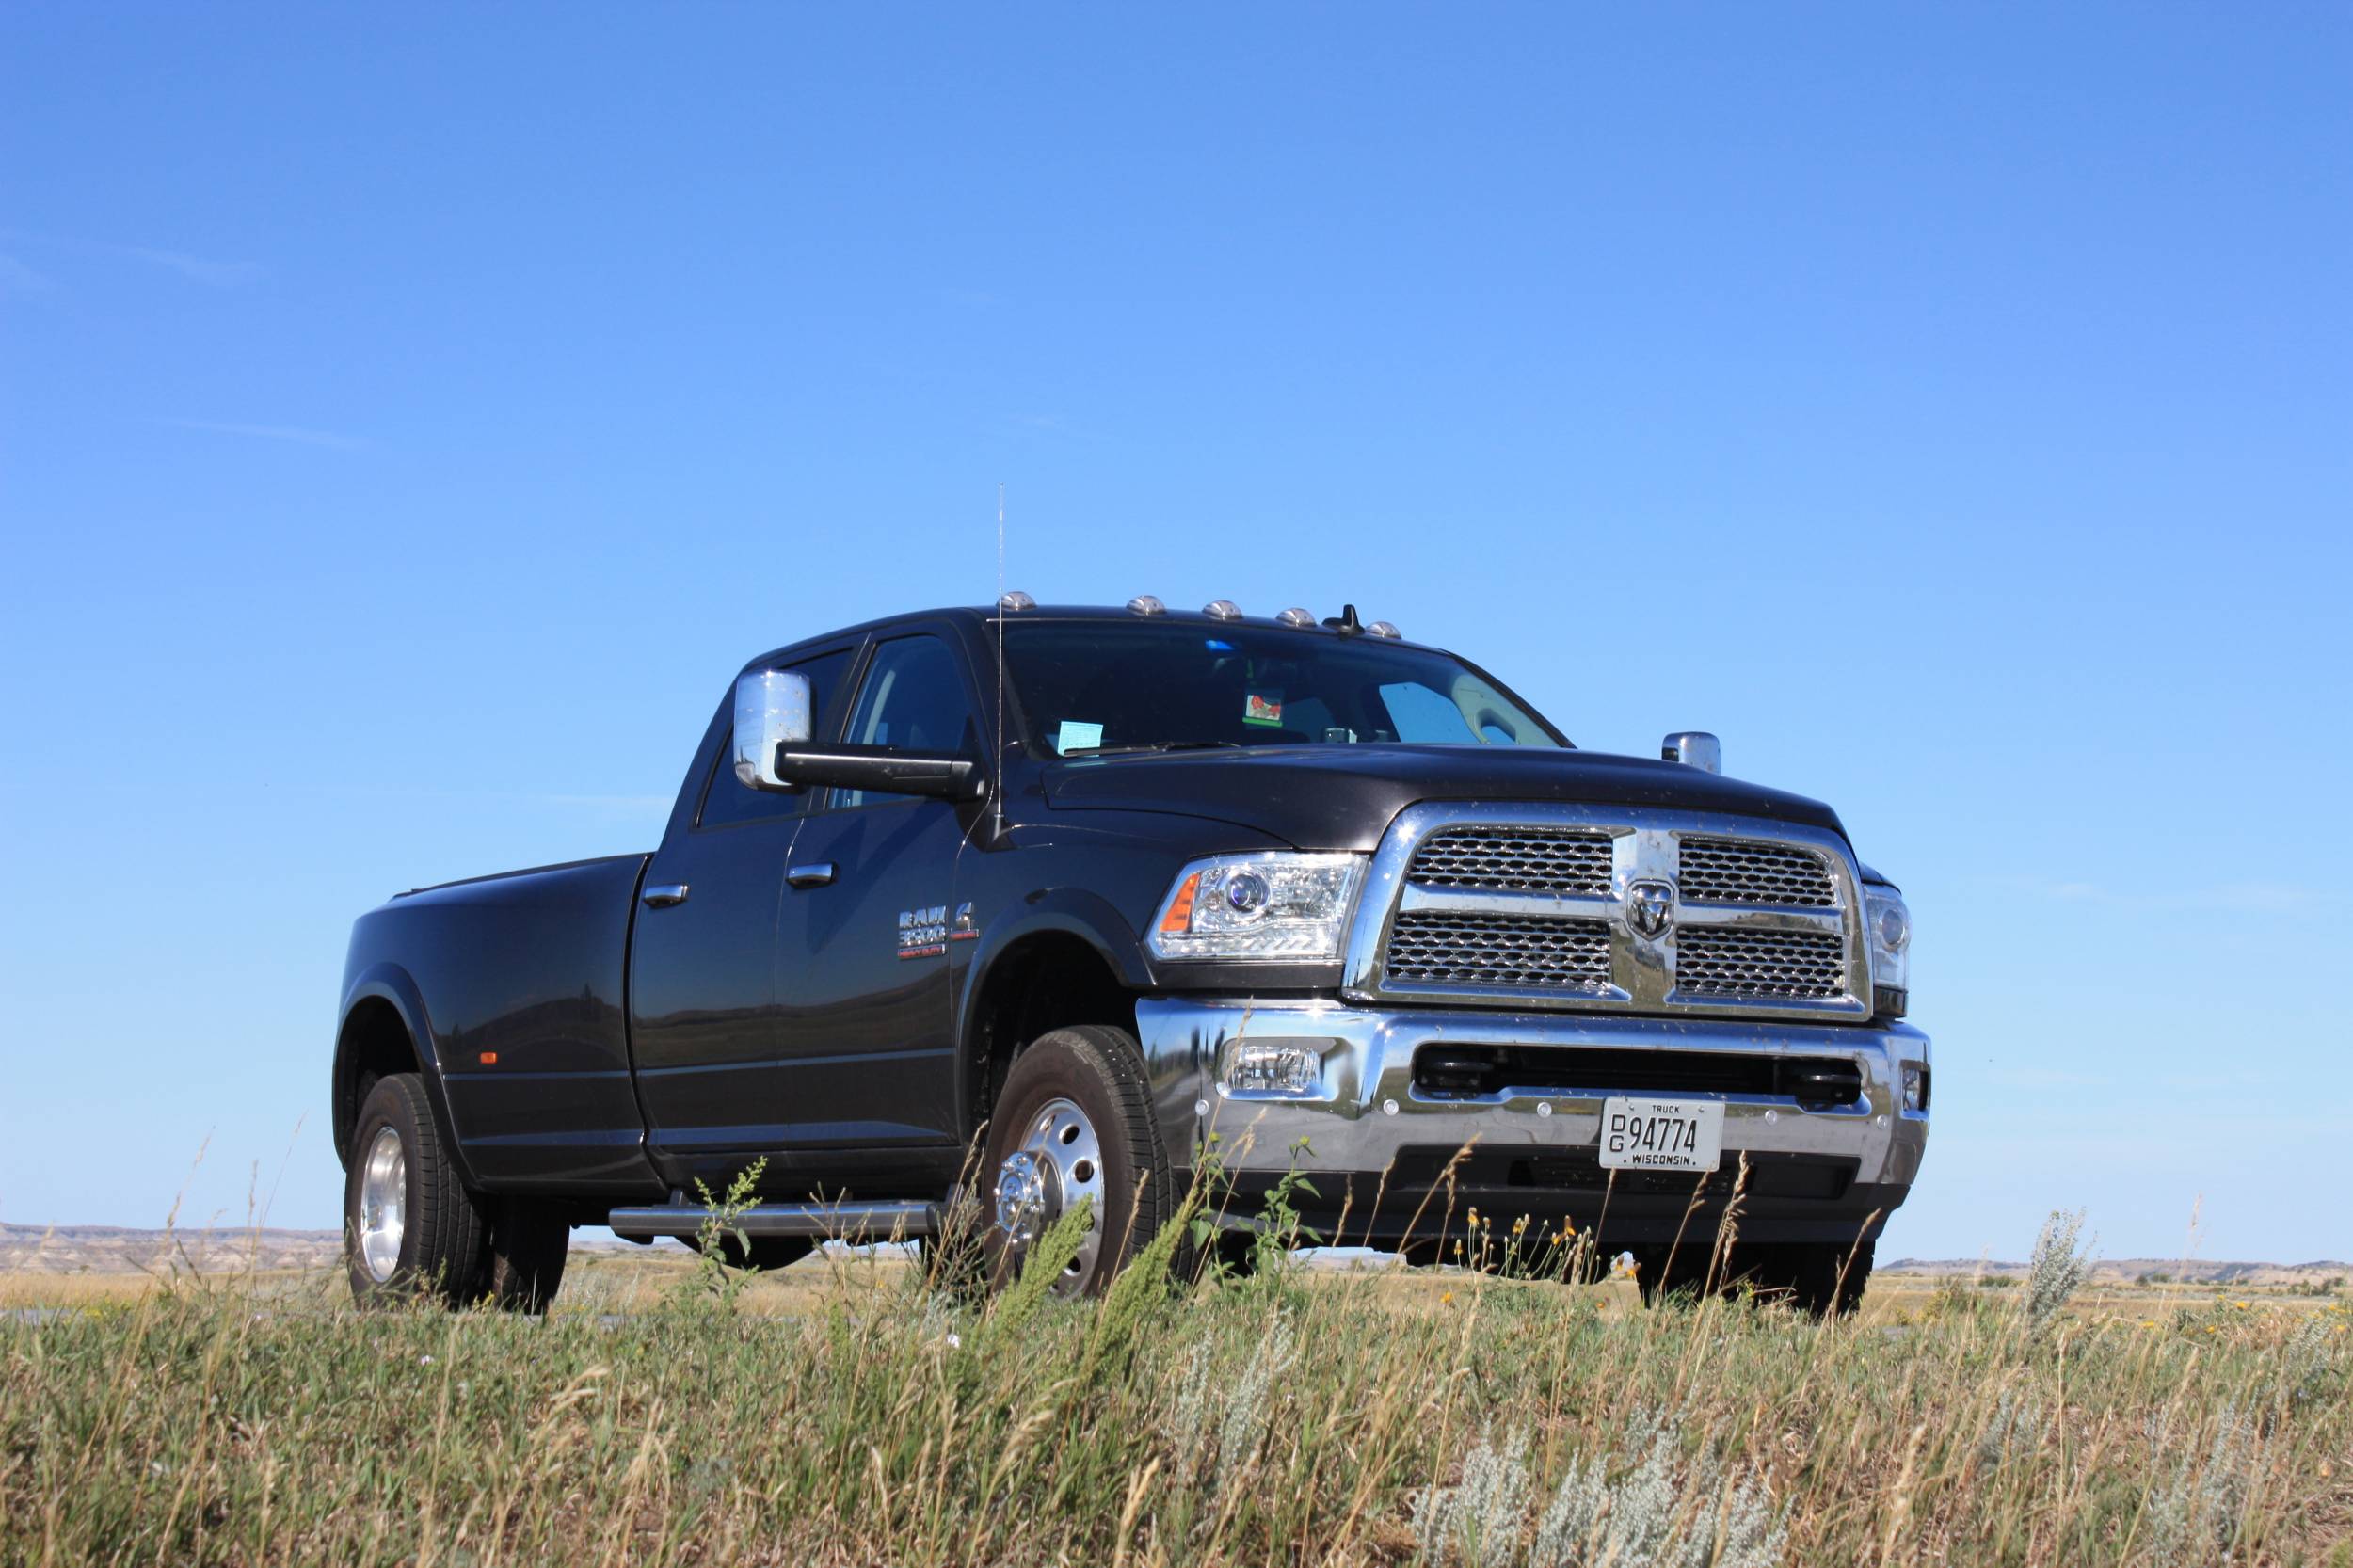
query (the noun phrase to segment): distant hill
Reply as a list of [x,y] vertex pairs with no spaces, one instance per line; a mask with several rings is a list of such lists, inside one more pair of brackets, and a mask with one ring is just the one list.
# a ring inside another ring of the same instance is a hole
[[[171,1231],[97,1225],[28,1225],[0,1222],[0,1272],[42,1274],[226,1273],[254,1268],[270,1272],[340,1268],[343,1243],[340,1231],[228,1228]],[[628,1244],[577,1237],[574,1246],[611,1247]]]
[[[40,1274],[227,1272],[251,1268],[277,1272],[340,1268],[343,1238],[334,1230],[219,1228],[172,1231],[97,1225],[30,1225],[0,1222],[0,1271]],[[2184,1284],[2316,1287],[2335,1277],[2353,1285],[2353,1263],[2332,1260],[2294,1263],[2126,1258],[2098,1260],[2093,1266],[2093,1283],[2121,1285],[2159,1276]],[[1879,1265],[1878,1273],[1921,1277],[2025,1277],[2028,1265],[2015,1261],[1901,1258]],[[575,1234],[575,1249],[636,1249],[599,1234]]]
[[[2143,1258],[2096,1259],[2090,1274],[2093,1284],[2130,1284],[2156,1278],[2189,1284],[2267,1286],[2314,1286],[2334,1278],[2353,1284],[2353,1264],[2330,1259],[2291,1264]],[[1876,1273],[1938,1277],[1984,1277],[2025,1278],[2029,1267],[2025,1262],[1988,1260],[1927,1260],[1905,1258],[1879,1265]]]

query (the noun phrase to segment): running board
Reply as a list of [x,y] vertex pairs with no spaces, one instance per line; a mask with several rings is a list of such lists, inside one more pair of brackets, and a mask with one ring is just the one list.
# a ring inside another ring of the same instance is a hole
[[[907,1240],[934,1235],[940,1229],[938,1205],[922,1201],[880,1201],[831,1204],[763,1204],[745,1208],[727,1223],[726,1228],[753,1236],[813,1237],[871,1242]],[[611,1229],[624,1238],[694,1237],[711,1214],[705,1208],[683,1204],[616,1208],[606,1222]]]

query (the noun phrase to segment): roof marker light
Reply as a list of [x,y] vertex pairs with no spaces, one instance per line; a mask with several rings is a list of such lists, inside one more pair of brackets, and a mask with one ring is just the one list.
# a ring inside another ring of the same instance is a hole
[[1029,594],[1019,590],[1009,590],[1000,595],[997,605],[1000,612],[1015,613],[1036,609],[1036,600]]
[[1217,620],[1228,621],[1241,618],[1242,613],[1237,604],[1228,600],[1219,599],[1204,606],[1203,614]]
[[1299,606],[1284,609],[1276,617],[1279,623],[1287,627],[1299,630],[1310,630],[1316,628],[1316,619],[1310,611]]
[[1143,594],[1130,599],[1125,608],[1136,615],[1149,616],[1163,615],[1167,612],[1164,602],[1157,597],[1149,594]]
[[1400,639],[1401,635],[1401,632],[1394,624],[1385,620],[1377,620],[1366,626],[1366,631],[1375,636],[1393,640]]

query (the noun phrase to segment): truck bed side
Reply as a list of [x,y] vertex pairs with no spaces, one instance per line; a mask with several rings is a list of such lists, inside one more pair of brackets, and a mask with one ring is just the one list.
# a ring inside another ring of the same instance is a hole
[[485,1192],[659,1195],[664,1191],[645,1160],[643,1125],[631,1075],[626,989],[630,931],[647,856],[630,855],[506,873],[404,893],[360,919],[354,930],[344,978],[344,1016],[366,1005],[398,1010],[417,1049],[428,1086],[475,1187]]

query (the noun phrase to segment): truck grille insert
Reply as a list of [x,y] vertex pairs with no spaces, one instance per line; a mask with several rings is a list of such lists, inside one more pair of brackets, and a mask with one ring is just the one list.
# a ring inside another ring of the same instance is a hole
[[1359,1000],[1393,996],[1420,1004],[1451,996],[1473,1007],[1593,1010],[1640,1015],[1868,1019],[1875,1004],[1861,920],[1858,868],[1836,833],[1807,824],[1634,805],[1426,801],[1400,811],[1374,855],[1344,961],[1345,991]]
[[1388,984],[1602,990],[1610,984],[1610,938],[1608,924],[1595,920],[1410,911],[1398,916],[1388,947],[1385,973]]
[[1424,887],[1605,896],[1612,889],[1611,837],[1604,833],[1536,832],[1481,828],[1440,833],[1426,842],[1415,854],[1406,880]]
[[1677,941],[1676,988],[1686,995],[1706,998],[1796,1000],[1839,998],[1846,995],[1846,949],[1841,937],[1825,934],[1699,926],[1682,931]]
[[1686,835],[1681,840],[1678,882],[1681,898],[1694,904],[1732,904],[1833,908],[1837,906],[1835,886],[1823,860],[1803,849],[1766,841]]

